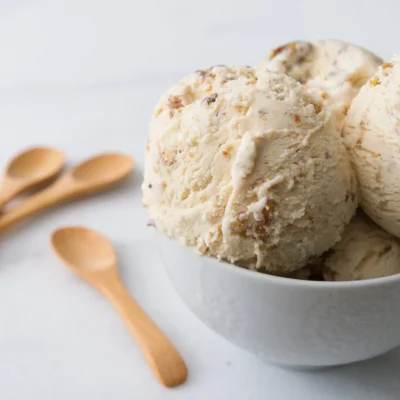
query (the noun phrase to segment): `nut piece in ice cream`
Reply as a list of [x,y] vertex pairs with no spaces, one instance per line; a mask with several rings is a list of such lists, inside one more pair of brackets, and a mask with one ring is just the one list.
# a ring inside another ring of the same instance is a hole
[[400,237],[400,99],[400,57],[396,56],[391,62],[383,64],[377,72],[361,90],[354,100],[349,112],[344,129],[344,141],[347,146],[360,183],[361,206],[371,219],[390,233]]
[[358,46],[337,40],[322,40],[313,42],[295,41],[274,49],[269,57],[256,66],[257,69],[268,69],[284,73],[303,83],[308,90],[317,92],[325,101],[333,113],[338,130],[342,128],[344,119],[352,100],[359,90],[376,71],[377,67],[384,61],[367,50]]
[[400,273],[400,240],[385,231],[373,222],[362,212],[358,212],[357,214],[345,229],[342,235],[342,239],[331,249],[323,259],[323,265],[322,269],[325,280],[336,281],[348,281],[369,279],[387,276]]
[[282,274],[297,270],[334,245],[354,213],[358,202],[355,176],[341,139],[327,121],[326,111],[320,98],[306,93],[302,85],[290,77],[280,73],[249,68],[217,66],[191,74],[172,87],[158,102],[151,121],[143,187],[143,201],[157,228],[167,235],[202,253],[259,271]]

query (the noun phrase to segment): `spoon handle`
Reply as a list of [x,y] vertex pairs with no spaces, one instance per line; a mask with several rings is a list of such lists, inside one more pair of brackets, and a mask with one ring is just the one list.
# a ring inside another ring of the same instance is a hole
[[19,194],[20,188],[20,187],[9,180],[5,179],[4,179],[0,186],[0,208],[1,208],[14,198],[15,196]]
[[55,204],[59,203],[65,199],[69,188],[63,184],[62,179],[51,186],[23,201],[14,208],[0,216],[0,232],[2,232],[14,225],[24,218],[48,207]]
[[187,368],[183,360],[178,352],[169,340],[131,297],[117,276],[107,278],[100,289],[112,303],[121,315],[148,362],[154,373],[160,382],[167,387],[175,387],[185,382],[188,374]]

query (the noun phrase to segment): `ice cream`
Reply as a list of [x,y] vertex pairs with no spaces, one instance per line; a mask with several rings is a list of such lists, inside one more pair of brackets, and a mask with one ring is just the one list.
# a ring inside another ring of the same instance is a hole
[[361,90],[353,102],[348,114],[344,131],[344,139],[350,153],[352,161],[355,167],[360,185],[361,195],[361,205],[365,212],[379,225],[389,232],[400,237],[400,99],[400,57],[396,56],[391,62],[383,64],[377,72]]
[[344,119],[352,100],[364,83],[375,73],[377,68],[384,61],[364,48],[348,43],[337,40],[323,40],[310,42],[298,41],[292,42],[274,49],[269,57],[256,66],[257,69],[268,69],[285,73],[304,84],[308,90],[319,93],[332,111],[332,115],[339,131],[342,127]]
[[273,273],[287,273],[298,270],[337,242],[345,226],[349,222],[357,207],[357,186],[353,170],[341,140],[327,120],[327,114],[320,98],[306,93],[302,85],[290,77],[280,73],[249,68],[217,66],[195,72],[183,79],[162,96],[155,108],[150,125],[143,189],[143,201],[156,227],[165,234],[200,252],[252,269]]
[[387,232],[374,223],[362,212],[358,212],[351,222],[344,230],[341,241],[336,244],[327,254],[323,261],[322,269],[325,280],[336,281],[346,281],[361,280],[382,277],[400,273],[400,240]]
[[285,275],[279,275],[282,277],[300,280],[304,280],[323,281],[324,279],[322,272],[322,266],[323,256],[318,257],[315,261],[298,270]]

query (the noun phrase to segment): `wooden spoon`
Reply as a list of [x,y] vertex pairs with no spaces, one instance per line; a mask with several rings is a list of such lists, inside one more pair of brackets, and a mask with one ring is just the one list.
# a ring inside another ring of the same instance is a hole
[[6,204],[18,195],[27,191],[35,189],[48,182],[52,179],[60,172],[64,165],[64,154],[57,149],[48,147],[37,147],[25,151],[16,156],[8,165],[4,176],[0,186],[0,208]]
[[25,217],[52,205],[56,204],[98,191],[103,190],[119,182],[125,178],[132,172],[134,165],[133,159],[126,155],[115,153],[108,153],[96,156],[78,165],[63,175],[49,187],[25,200],[15,207],[0,217],[0,232],[4,231]]
[[186,381],[188,372],[184,362],[178,352],[167,338],[157,327],[134,300],[129,295],[118,276],[116,255],[112,245],[107,238],[96,232],[84,227],[65,227],[54,232],[51,237],[52,248],[60,259],[66,264],[78,275],[105,295],[118,310],[145,356],[149,364],[156,376],[162,384],[168,387],[175,387]]

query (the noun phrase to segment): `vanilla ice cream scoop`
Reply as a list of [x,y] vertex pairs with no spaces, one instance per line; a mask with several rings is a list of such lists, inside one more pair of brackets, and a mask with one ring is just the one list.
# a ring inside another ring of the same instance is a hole
[[323,259],[322,266],[323,275],[325,280],[336,281],[348,281],[369,279],[382,277],[400,273],[400,240],[387,232],[374,223],[362,212],[358,212],[344,231],[342,235],[342,239],[331,249]]
[[400,99],[400,57],[396,56],[391,62],[383,64],[377,72],[361,90],[353,102],[348,115],[344,129],[344,141],[347,146],[360,183],[361,205],[365,212],[379,225],[389,232],[400,237]]
[[266,59],[256,66],[257,69],[266,69],[282,72],[292,77],[305,85],[307,89],[320,94],[333,112],[333,116],[338,130],[342,128],[344,119],[352,100],[362,86],[374,73],[383,60],[364,48],[348,43],[337,40],[322,40],[313,42],[295,41],[274,49]]
[[217,66],[190,74],[170,89],[157,103],[151,122],[143,186],[143,201],[156,227],[165,234],[203,253],[249,268],[274,273],[285,273],[298,270],[337,242],[345,226],[353,215],[357,206],[357,193],[356,180],[348,156],[339,136],[327,121],[327,115],[320,98],[306,93],[302,85],[290,77],[280,73],[249,68]]

